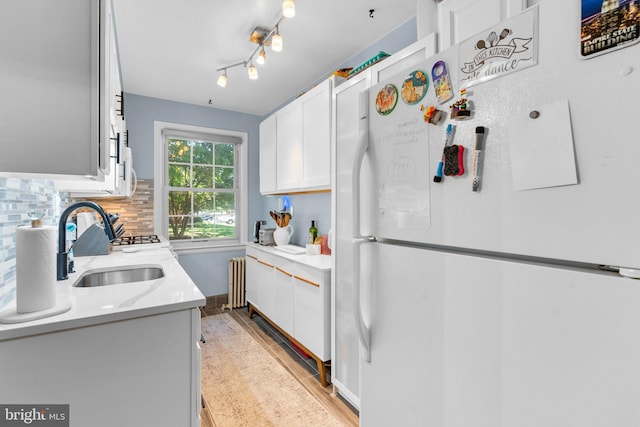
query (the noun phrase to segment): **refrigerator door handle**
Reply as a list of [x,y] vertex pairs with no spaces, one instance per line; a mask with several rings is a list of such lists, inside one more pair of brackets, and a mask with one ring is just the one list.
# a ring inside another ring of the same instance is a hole
[[352,195],[353,199],[352,220],[352,234],[354,238],[361,238],[361,229],[360,225],[361,217],[360,213],[361,197],[360,198],[361,189],[360,185],[361,179],[361,168],[369,144],[368,125],[368,91],[360,92],[359,103],[359,107],[360,115],[358,143],[354,157],[352,172]]
[[362,359],[366,362],[370,362],[371,358],[370,342],[371,332],[370,328],[366,324],[362,311],[361,298],[361,282],[360,278],[361,266],[360,257],[361,247],[363,244],[375,242],[375,239],[362,237],[353,240],[353,263],[352,267],[353,275],[353,310],[355,323],[361,345],[363,350],[362,355]]

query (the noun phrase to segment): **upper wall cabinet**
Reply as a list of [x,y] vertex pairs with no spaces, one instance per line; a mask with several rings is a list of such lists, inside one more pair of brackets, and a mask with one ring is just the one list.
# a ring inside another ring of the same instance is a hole
[[0,138],[5,149],[0,157],[0,172],[45,174],[49,178],[56,176],[91,176],[98,179],[109,173],[111,153],[109,149],[110,136],[109,97],[111,89],[110,40],[112,30],[110,0],[33,0],[28,2],[18,1],[0,1],[0,56],[3,64],[0,68],[0,80],[3,84],[3,92],[0,104]]
[[438,6],[439,51],[459,43],[491,26],[519,13],[527,7],[530,0],[443,0]]
[[319,84],[262,122],[260,128],[260,183],[261,193],[266,194],[288,193],[329,190],[331,183],[330,149],[331,143],[331,94],[336,78],[332,77]]

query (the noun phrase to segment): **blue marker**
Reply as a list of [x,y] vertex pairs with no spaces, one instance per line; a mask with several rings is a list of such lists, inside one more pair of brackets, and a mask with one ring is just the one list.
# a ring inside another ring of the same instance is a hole
[[[444,150],[443,154],[438,164],[435,176],[434,177],[434,182],[441,182],[442,180],[444,163],[445,159]],[[445,147],[451,145],[454,127],[452,124],[448,124],[446,131],[445,140]]]

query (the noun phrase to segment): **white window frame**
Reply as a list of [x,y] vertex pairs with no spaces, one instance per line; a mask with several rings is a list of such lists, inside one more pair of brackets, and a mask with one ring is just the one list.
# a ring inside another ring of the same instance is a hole
[[236,202],[237,206],[236,219],[236,229],[238,240],[231,241],[217,240],[199,241],[175,240],[171,241],[174,250],[179,254],[228,251],[244,249],[247,239],[248,179],[248,133],[221,129],[158,121],[154,121],[154,233],[168,238],[168,199],[167,188],[168,184],[167,171],[167,152],[164,141],[163,129],[204,134],[232,136],[240,138],[239,151],[239,157],[236,161],[237,183],[239,190],[239,196]]

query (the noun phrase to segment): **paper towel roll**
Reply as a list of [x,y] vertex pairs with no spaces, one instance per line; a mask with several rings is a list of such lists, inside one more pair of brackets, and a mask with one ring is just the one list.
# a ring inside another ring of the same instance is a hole
[[25,226],[17,228],[16,241],[16,306],[18,313],[27,313],[50,309],[56,305],[56,285],[57,281],[56,268],[56,248],[57,228],[52,226],[35,227]]

